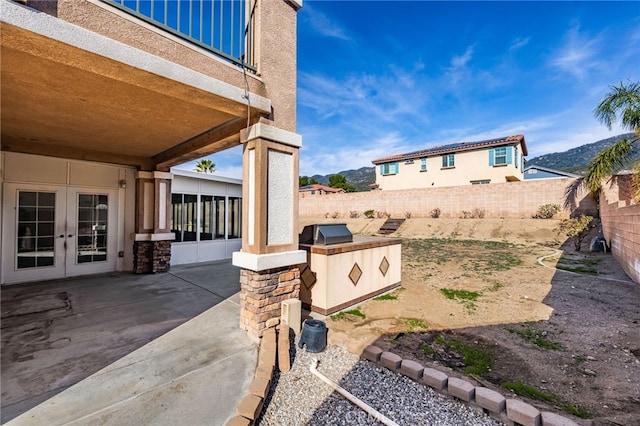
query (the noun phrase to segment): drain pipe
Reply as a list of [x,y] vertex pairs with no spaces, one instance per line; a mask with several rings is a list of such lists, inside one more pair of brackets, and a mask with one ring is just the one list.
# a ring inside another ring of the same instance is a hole
[[399,425],[371,407],[325,376],[316,369],[318,362],[315,358],[310,365],[310,371],[351,402],[366,412],[376,420],[388,426],[399,426]]

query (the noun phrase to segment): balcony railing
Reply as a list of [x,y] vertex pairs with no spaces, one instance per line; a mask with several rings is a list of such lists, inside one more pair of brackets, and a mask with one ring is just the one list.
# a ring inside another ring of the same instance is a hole
[[101,0],[153,25],[212,52],[234,63],[248,68],[255,71],[253,59],[253,9],[256,0]]

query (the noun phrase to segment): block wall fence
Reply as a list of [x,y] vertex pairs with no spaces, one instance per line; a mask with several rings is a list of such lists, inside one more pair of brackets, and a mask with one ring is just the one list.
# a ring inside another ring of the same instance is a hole
[[[562,178],[491,184],[399,190],[377,190],[366,192],[319,195],[301,194],[299,200],[299,214],[301,218],[349,218],[352,212],[358,212],[361,218],[364,211],[373,210],[394,218],[405,218],[409,215],[413,218],[429,218],[434,209],[440,209],[441,213],[440,217],[449,218],[457,218],[465,216],[463,212],[484,211],[485,218],[530,218],[537,213],[539,207],[546,204],[557,204],[563,206],[567,189],[576,183],[576,179]],[[595,201],[585,191],[578,191],[572,208],[562,210],[556,217],[561,218],[569,217],[573,213],[582,213],[595,216],[597,209]]]
[[630,175],[615,176],[610,182],[604,185],[600,195],[600,211],[604,238],[610,246],[613,255],[629,277],[637,283],[640,283],[640,204],[631,204]]

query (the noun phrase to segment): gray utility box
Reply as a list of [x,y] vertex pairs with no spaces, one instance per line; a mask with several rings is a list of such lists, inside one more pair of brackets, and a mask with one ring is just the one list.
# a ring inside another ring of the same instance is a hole
[[353,242],[353,234],[350,232],[345,223],[331,223],[329,224],[317,224],[305,226],[302,232],[299,236],[299,244],[323,245],[327,245]]

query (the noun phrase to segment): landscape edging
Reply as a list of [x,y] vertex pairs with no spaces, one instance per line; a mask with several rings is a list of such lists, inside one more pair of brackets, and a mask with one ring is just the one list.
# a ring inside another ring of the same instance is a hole
[[290,344],[290,327],[283,322],[276,326],[265,330],[259,344],[258,361],[254,374],[254,378],[245,395],[236,408],[236,415],[227,422],[225,426],[252,426],[260,416],[269,392],[276,366],[280,372],[287,372],[290,368],[289,350]]
[[[423,376],[426,369],[428,374],[432,369],[423,367],[421,372],[416,371],[416,366],[421,364],[413,360],[404,360],[397,355],[382,349],[374,345],[369,345],[362,351],[361,358],[377,364],[390,370],[403,375],[418,383],[429,386],[437,392],[454,398],[484,412],[493,418],[502,422],[509,426],[516,424],[527,426],[580,426],[575,421],[557,414],[548,412],[542,412],[533,406],[522,401],[512,398],[507,398],[497,392],[483,386],[475,386],[466,380],[455,377],[440,377],[443,373],[435,381]],[[456,383],[455,392],[449,392],[449,382],[450,378]],[[402,365],[406,363],[411,367],[403,369]],[[393,360],[392,364],[389,360]]]

